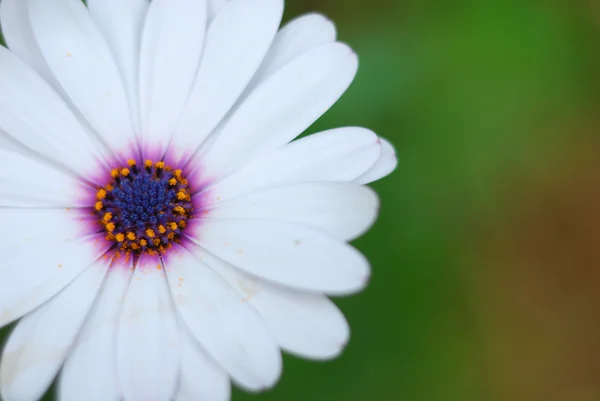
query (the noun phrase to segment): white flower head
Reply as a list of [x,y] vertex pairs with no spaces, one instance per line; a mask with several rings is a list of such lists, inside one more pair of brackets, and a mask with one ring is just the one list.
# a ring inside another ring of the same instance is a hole
[[377,217],[378,197],[365,185],[390,173],[397,165],[392,145],[364,128],[340,128],[294,140],[336,102],[354,79],[358,59],[348,46],[337,41],[332,22],[317,14],[302,16],[279,30],[284,0],[87,0],[87,7],[79,0],[1,0],[0,21],[9,49],[0,48],[0,216],[1,220],[0,327],[20,319],[4,348],[0,369],[0,385],[3,401],[35,401],[41,397],[58,374],[58,396],[60,401],[224,401],[230,398],[230,381],[251,392],[273,387],[282,372],[281,350],[313,360],[337,357],[349,339],[349,329],[344,317],[327,296],[352,294],[365,287],[371,270],[365,258],[347,243],[366,231]]

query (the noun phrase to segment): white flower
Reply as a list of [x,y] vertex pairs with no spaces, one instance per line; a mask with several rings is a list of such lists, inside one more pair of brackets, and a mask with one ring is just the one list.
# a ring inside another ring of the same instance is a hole
[[378,198],[365,184],[389,174],[397,164],[392,146],[364,128],[340,128],[292,141],[335,103],[353,80],[358,58],[346,45],[337,42],[333,24],[320,15],[308,15],[293,21],[278,32],[284,0],[111,0],[88,0],[88,8],[79,0],[1,0],[1,25],[10,50],[0,47],[0,216],[1,220],[0,327],[20,318],[3,351],[0,374],[3,401],[39,400],[57,374],[60,401],[143,401],[228,400],[231,381],[250,392],[273,387],[282,372],[281,350],[310,359],[327,359],[337,356],[349,339],[347,321],[326,295],[346,295],[363,289],[370,275],[367,260],[346,242],[364,233],[377,217]]

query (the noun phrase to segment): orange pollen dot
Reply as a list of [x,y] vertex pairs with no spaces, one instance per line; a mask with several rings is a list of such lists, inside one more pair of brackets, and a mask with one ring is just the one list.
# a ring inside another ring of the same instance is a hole
[[116,227],[114,223],[111,222],[106,225],[106,229],[110,232],[114,231]]
[[103,203],[99,201],[97,203],[96,201],[95,208],[98,212],[99,211],[103,208]]
[[119,173],[118,169],[113,169],[111,172],[111,176],[114,178],[118,177]]
[[175,170],[174,173],[175,177],[180,178],[181,178],[182,172],[182,170],[178,169],[179,170]]
[[167,231],[165,227],[163,225],[159,225],[158,228],[159,232],[162,234],[163,234]]
[[146,160],[145,162],[145,166],[147,167],[151,167],[153,166],[153,162],[150,160]]
[[120,233],[116,235],[115,238],[118,242],[123,242],[125,239],[125,235],[121,233]]
[[173,222],[169,222],[171,223],[168,223],[169,227],[173,230],[176,230],[178,228],[177,223]]
[[187,195],[185,191],[179,191],[177,194],[177,198],[180,200],[185,200],[187,197]]
[[173,209],[174,211],[174,212],[182,214],[185,213],[185,209],[181,206],[178,206]]
[[181,220],[179,223],[179,227],[181,228],[185,228],[186,227],[186,223],[185,220]]
[[177,180],[175,178],[171,178],[169,181],[169,185],[171,186],[175,186],[177,184]]
[[97,193],[97,198],[100,199],[104,199],[106,197],[106,193],[107,194],[105,189],[100,189]]
[[132,159],[129,159],[128,162],[127,162],[130,167],[134,166],[135,164],[136,166],[136,161]]
[[152,241],[155,246],[158,246],[160,243],[161,242],[160,239],[156,238],[154,239],[152,240],[154,241]]
[[157,265],[156,267],[158,270],[162,269],[162,266],[161,265]]
[[146,231],[146,235],[151,238],[154,238],[155,236],[155,232],[151,229],[147,229]]
[[107,191],[111,191],[115,188],[111,185],[109,184],[105,186],[105,190]]
[[140,245],[142,246],[146,246],[147,244],[147,240],[143,239],[140,240]]
[[130,170],[126,168],[124,168],[121,170],[121,174],[124,176],[128,176],[130,174]]
[[156,163],[156,167],[159,169],[163,169],[165,167],[165,163],[162,161]]
[[131,232],[128,232],[127,235],[127,239],[132,240],[130,241],[134,241],[136,238],[136,237],[135,233]]
[[105,222],[109,222],[112,218],[113,217],[112,213],[109,212],[104,215],[103,219]]

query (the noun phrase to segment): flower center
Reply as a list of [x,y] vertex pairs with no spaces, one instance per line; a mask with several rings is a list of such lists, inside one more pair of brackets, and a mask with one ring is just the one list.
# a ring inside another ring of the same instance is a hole
[[193,210],[188,182],[182,175],[182,170],[174,170],[161,161],[154,163],[150,160],[145,161],[143,168],[137,166],[135,160],[129,160],[128,167],[111,170],[111,181],[103,188],[98,189],[95,213],[106,232],[106,239],[114,241],[119,250],[129,255],[145,253],[152,255],[164,254],[175,243],[179,243],[182,233]]

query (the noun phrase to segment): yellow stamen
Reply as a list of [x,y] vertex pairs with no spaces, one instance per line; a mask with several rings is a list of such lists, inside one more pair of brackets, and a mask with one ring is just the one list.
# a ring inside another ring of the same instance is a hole
[[173,222],[169,222],[171,223],[168,223],[169,227],[173,230],[176,230],[178,227],[177,223]]
[[153,244],[156,246],[158,246],[160,243],[161,242],[159,238],[155,238],[153,241]]
[[111,172],[111,176],[114,178],[118,177],[119,173],[118,169],[113,169]]
[[105,189],[100,189],[97,193],[97,198],[99,199],[103,199],[105,198],[107,193]]
[[121,174],[124,176],[128,176],[130,172],[130,170],[126,168],[124,168],[121,170]]
[[109,222],[112,218],[113,217],[112,213],[109,212],[104,215],[103,219],[105,222]]
[[171,186],[175,186],[177,184],[177,180],[175,178],[171,178],[169,181],[169,185]]
[[180,178],[182,174],[182,170],[178,169],[179,170],[175,170],[174,173],[175,177]]
[[106,225],[106,227],[107,231],[111,232],[115,230],[116,227],[114,223],[111,222]]
[[177,206],[172,210],[176,213],[183,214],[185,213],[185,209],[181,206]]
[[125,235],[122,233],[120,233],[115,236],[117,237],[115,237],[118,242],[123,242],[125,239]]
[[132,241],[133,241],[137,238],[136,237],[135,233],[131,232],[128,232],[127,234],[127,238]]
[[146,231],[146,235],[151,238],[154,238],[155,236],[155,232],[151,229],[147,229]]
[[179,227],[181,228],[185,228],[186,226],[186,222],[185,220],[181,220],[179,223]]
[[156,163],[156,167],[159,169],[163,169],[165,167],[165,163],[162,161]]
[[161,234],[164,234],[166,232],[166,228],[162,225],[160,225],[159,224],[158,229]]
[[135,164],[136,166],[136,161],[132,159],[129,159],[128,162],[127,162],[130,167],[134,166]]
[[140,245],[143,247],[147,245],[147,240],[143,239],[140,240]]
[[153,166],[153,162],[150,160],[146,160],[145,162],[145,166],[148,167],[148,168]]
[[103,203],[99,201],[97,203],[96,201],[95,208],[98,212],[99,211],[103,208]]
[[178,200],[185,200],[187,198],[187,194],[184,190],[177,192],[177,196]]

